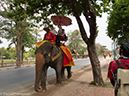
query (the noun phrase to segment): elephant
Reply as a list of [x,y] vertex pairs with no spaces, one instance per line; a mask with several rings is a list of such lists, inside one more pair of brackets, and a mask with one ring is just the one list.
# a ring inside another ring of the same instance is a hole
[[[61,48],[55,45],[53,45],[49,42],[44,42],[46,43],[43,43],[40,47],[36,49],[35,53],[36,57],[36,73],[35,84],[35,88],[34,88],[36,92],[41,92],[41,91],[45,92],[46,90],[46,85],[47,71],[48,67],[54,68],[56,72],[56,83],[57,85],[61,85],[63,77],[64,78],[65,78],[64,73],[65,67],[67,70],[68,74],[67,78],[70,78],[72,76],[71,73],[71,66],[63,67],[63,54],[61,49],[59,49]],[[41,85],[39,84],[41,81]]]

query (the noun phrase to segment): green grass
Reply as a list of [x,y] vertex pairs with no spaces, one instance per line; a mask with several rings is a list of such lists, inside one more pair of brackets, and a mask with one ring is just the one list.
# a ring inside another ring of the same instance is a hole
[[[16,62],[16,60],[12,59],[3,59],[1,60],[0,59],[0,63],[2,63],[2,60],[3,60],[4,63]],[[27,61],[35,61],[35,59],[30,59]],[[22,61],[26,61],[28,60],[24,60]]]
[[95,85],[93,80],[92,82],[91,80],[90,85]]
[[30,61],[35,61],[37,59],[29,59],[31,60],[27,60]]
[[111,84],[109,83],[105,82],[107,83],[103,83],[105,84],[101,87],[106,87]]
[[4,63],[15,62],[17,61],[13,59],[2,59],[0,62],[1,64],[2,62],[2,61],[3,60],[3,61]]
[[[111,84],[106,82],[105,82],[102,87],[106,87]],[[94,80],[93,82],[92,80],[90,83],[90,85],[95,85]],[[102,86],[100,85],[96,85],[96,86],[100,87],[98,86]]]

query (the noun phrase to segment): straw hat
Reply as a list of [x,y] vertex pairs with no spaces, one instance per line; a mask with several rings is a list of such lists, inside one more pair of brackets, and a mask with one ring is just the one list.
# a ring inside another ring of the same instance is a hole
[[42,29],[46,31],[49,32],[50,31],[49,27],[45,27],[45,28]]

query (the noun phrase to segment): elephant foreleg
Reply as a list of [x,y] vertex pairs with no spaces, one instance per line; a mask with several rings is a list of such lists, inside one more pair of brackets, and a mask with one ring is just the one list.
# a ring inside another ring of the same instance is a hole
[[36,54],[36,73],[35,86],[35,91],[37,92],[41,92],[42,90],[41,86],[39,86],[39,83],[41,79],[41,75],[43,63],[42,60],[43,62],[43,55],[41,54]]
[[56,71],[56,85],[61,85],[62,81],[61,74],[61,69],[63,68],[57,68]]
[[46,90],[46,85],[47,73],[48,66],[45,65],[43,68],[41,75],[41,84],[43,92],[47,91]]

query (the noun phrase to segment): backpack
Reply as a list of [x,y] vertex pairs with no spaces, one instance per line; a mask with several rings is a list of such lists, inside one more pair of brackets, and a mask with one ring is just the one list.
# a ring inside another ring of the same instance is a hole
[[122,67],[121,67],[119,62],[120,61],[116,60],[116,64],[118,65],[117,75],[117,79],[115,85],[115,96],[129,96],[129,70],[128,71],[127,69],[124,68],[127,67],[128,67],[128,69],[129,69],[129,65],[126,65]]

